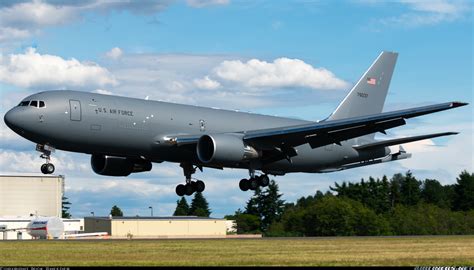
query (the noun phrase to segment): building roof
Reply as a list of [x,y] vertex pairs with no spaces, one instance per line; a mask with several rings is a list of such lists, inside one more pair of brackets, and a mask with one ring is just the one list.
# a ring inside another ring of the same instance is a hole
[[[128,216],[124,217],[112,217],[111,219],[114,220],[226,220],[222,218],[201,217],[195,216],[171,216],[167,217],[143,216]],[[105,220],[103,219],[109,220],[110,218],[107,216],[90,216],[88,217],[83,217],[86,219],[98,219]]]
[[5,177],[17,177],[34,178],[64,178],[64,175],[48,175],[37,173],[6,173],[0,175],[0,178]]

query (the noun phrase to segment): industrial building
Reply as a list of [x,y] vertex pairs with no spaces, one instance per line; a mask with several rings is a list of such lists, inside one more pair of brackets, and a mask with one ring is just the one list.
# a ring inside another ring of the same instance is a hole
[[36,216],[51,216],[62,217],[62,199],[64,191],[64,176],[38,175],[0,175],[0,217],[9,216],[17,216],[21,217]]
[[84,217],[85,233],[106,232],[113,238],[225,238],[227,231],[227,222],[225,219],[198,217],[176,217]]
[[[48,227],[42,219],[62,218],[62,200],[64,192],[65,176],[39,175],[19,175],[0,175],[0,240],[27,239],[32,239],[32,230],[28,228],[35,225],[35,220],[42,227]],[[65,238],[72,235],[76,238],[83,237],[78,235],[107,233],[112,238],[225,238],[228,233],[235,233],[235,221],[229,221],[224,219],[186,216],[180,217],[92,217],[81,219],[61,219],[64,226],[64,235],[57,238]]]

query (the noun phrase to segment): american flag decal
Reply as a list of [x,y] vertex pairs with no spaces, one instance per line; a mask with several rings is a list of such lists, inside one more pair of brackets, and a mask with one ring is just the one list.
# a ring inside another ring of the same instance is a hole
[[376,79],[374,78],[367,77],[367,83],[371,85],[376,85]]

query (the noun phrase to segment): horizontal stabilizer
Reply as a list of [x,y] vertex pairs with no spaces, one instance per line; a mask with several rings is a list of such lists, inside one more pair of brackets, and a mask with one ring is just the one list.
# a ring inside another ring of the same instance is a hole
[[359,150],[368,150],[381,147],[384,147],[396,145],[422,140],[429,139],[437,137],[453,135],[459,134],[456,132],[445,132],[443,133],[439,133],[423,135],[404,138],[400,138],[376,142],[363,145],[361,145],[353,146],[354,149]]

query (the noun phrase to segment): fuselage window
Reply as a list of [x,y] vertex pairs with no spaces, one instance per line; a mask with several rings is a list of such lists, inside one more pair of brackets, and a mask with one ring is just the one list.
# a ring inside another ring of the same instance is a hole
[[39,106],[40,108],[45,107],[45,105],[44,101],[39,101]]
[[38,103],[35,99],[34,101],[31,101],[30,106],[37,107]]
[[29,105],[29,101],[23,101],[18,105],[21,106],[28,106]]

